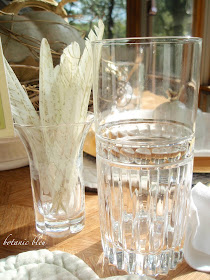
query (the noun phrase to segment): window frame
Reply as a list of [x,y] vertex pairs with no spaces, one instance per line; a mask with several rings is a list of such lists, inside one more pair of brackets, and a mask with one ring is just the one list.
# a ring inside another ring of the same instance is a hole
[[[194,0],[193,7],[192,37],[201,37],[203,40],[202,63],[201,68],[201,83],[202,87],[206,86],[207,88],[210,84],[210,56],[208,47],[210,47],[210,34],[208,26],[210,26],[209,19],[208,15],[210,14],[210,0]],[[126,37],[139,37],[150,36],[151,32],[151,28],[150,19],[151,17],[148,12],[150,7],[153,0],[127,0],[127,28]]]

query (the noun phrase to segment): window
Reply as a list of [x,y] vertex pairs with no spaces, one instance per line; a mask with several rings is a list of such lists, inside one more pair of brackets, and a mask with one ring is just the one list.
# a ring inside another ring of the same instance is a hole
[[98,18],[102,18],[105,24],[105,38],[135,37],[154,36],[186,36],[190,35],[203,38],[203,45],[201,73],[201,83],[202,87],[201,94],[205,94],[204,98],[199,101],[206,100],[208,101],[204,101],[210,103],[210,95],[209,91],[210,81],[210,54],[209,52],[210,38],[209,28],[210,24],[210,17],[207,16],[210,14],[210,0],[123,0],[77,0],[79,1],[69,3],[65,7],[70,16],[69,19],[70,23],[87,35],[86,34],[98,19]]
[[192,35],[192,24],[193,4],[193,0],[182,0],[174,1],[158,0],[153,8],[151,6],[149,13],[149,17],[152,17],[152,36],[187,36]]
[[210,42],[210,34],[209,30],[210,26],[210,0],[141,0],[127,0],[127,37],[138,36],[183,36],[190,35],[203,38],[202,60],[201,69],[201,85],[199,101],[200,101],[200,108],[205,111],[210,111],[210,54],[209,50]]
[[127,37],[134,36],[186,36],[192,34],[193,10],[193,0],[132,0],[127,0]]
[[85,32],[85,36],[87,34],[94,24],[99,18],[103,19],[105,26],[105,32],[104,37],[109,38],[126,37],[126,0],[78,0],[80,1],[70,3],[65,6],[68,13],[71,17],[69,19],[70,23],[78,29]]

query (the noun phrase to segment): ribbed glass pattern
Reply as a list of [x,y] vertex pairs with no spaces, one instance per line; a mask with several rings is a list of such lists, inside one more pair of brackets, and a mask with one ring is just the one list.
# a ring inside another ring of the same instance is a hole
[[[171,123],[158,124],[157,128],[162,127],[162,131],[174,129],[175,133],[165,138],[164,132],[160,135],[154,135],[157,131],[154,124],[143,124],[148,130],[145,134],[148,134],[147,145],[142,141],[141,134],[142,124],[127,124],[113,125],[104,127],[101,136],[97,135],[97,159],[100,215],[102,244],[105,255],[111,263],[116,265],[120,269],[124,269],[130,273],[134,273],[152,275],[168,273],[169,269],[174,268],[183,258],[182,251],[186,219],[189,208],[189,198],[192,174],[192,162],[193,136],[187,133],[187,128]],[[182,139],[177,137],[177,128],[183,133]]]

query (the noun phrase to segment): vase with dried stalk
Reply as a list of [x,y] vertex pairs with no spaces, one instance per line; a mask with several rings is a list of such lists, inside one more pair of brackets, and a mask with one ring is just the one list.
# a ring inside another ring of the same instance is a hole
[[79,44],[74,42],[65,49],[61,57],[60,63],[54,69],[50,48],[46,39],[42,40],[40,52],[39,95],[39,112],[36,111],[23,88],[5,58],[5,65],[12,112],[15,123],[15,128],[19,134],[27,150],[30,164],[30,169],[32,190],[35,212],[36,227],[39,232],[55,237],[59,237],[78,232],[84,227],[85,214],[84,205],[84,186],[82,176],[82,155],[84,139],[93,120],[92,114],[87,112],[92,83],[92,58],[91,41],[101,39],[103,35],[104,26],[101,20],[95,30],[95,32],[91,30],[86,41],[86,46],[81,56]]
[[21,139],[26,147],[29,159],[32,190],[35,214],[36,228],[39,232],[47,234],[56,237],[60,237],[70,233],[75,233],[81,231],[84,226],[85,218],[85,192],[82,174],[83,154],[83,146],[85,138],[93,119],[93,114],[88,114],[86,121],[82,122],[56,125],[42,126],[35,126],[14,124],[19,134]]

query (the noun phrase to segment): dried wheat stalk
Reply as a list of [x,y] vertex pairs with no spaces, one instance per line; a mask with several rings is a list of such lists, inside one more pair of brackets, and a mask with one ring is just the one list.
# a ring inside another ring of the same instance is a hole
[[[79,126],[75,126],[70,132],[65,124],[81,123],[86,120],[89,100],[91,91],[93,74],[92,67],[93,60],[92,56],[91,41],[96,40],[101,40],[104,32],[104,26],[102,21],[99,21],[98,27],[95,27],[95,33],[91,30],[86,41],[86,46],[81,57],[79,44],[75,42],[64,49],[59,66],[53,67],[52,57],[49,45],[46,39],[42,40],[40,53],[39,84],[39,116],[34,108],[26,92],[21,85],[10,66],[5,59],[7,77],[13,117],[15,122],[20,125],[29,125],[38,128],[41,126],[64,125],[53,137],[43,130],[42,132],[37,129],[38,132],[31,136],[33,139],[34,159],[36,168],[41,172],[39,165],[39,161],[52,162],[55,166],[54,174],[48,178],[44,178],[40,183],[41,187],[45,193],[50,192],[53,198],[53,209],[65,208],[62,202],[62,196],[66,196],[70,198],[74,192],[74,188],[76,177],[76,173],[75,164],[78,153],[79,146],[78,144],[81,137],[82,130]],[[62,183],[68,169],[68,187]],[[71,149],[67,149],[69,140],[71,144]],[[72,159],[66,166],[67,159]],[[68,136],[66,135],[68,129]]]

